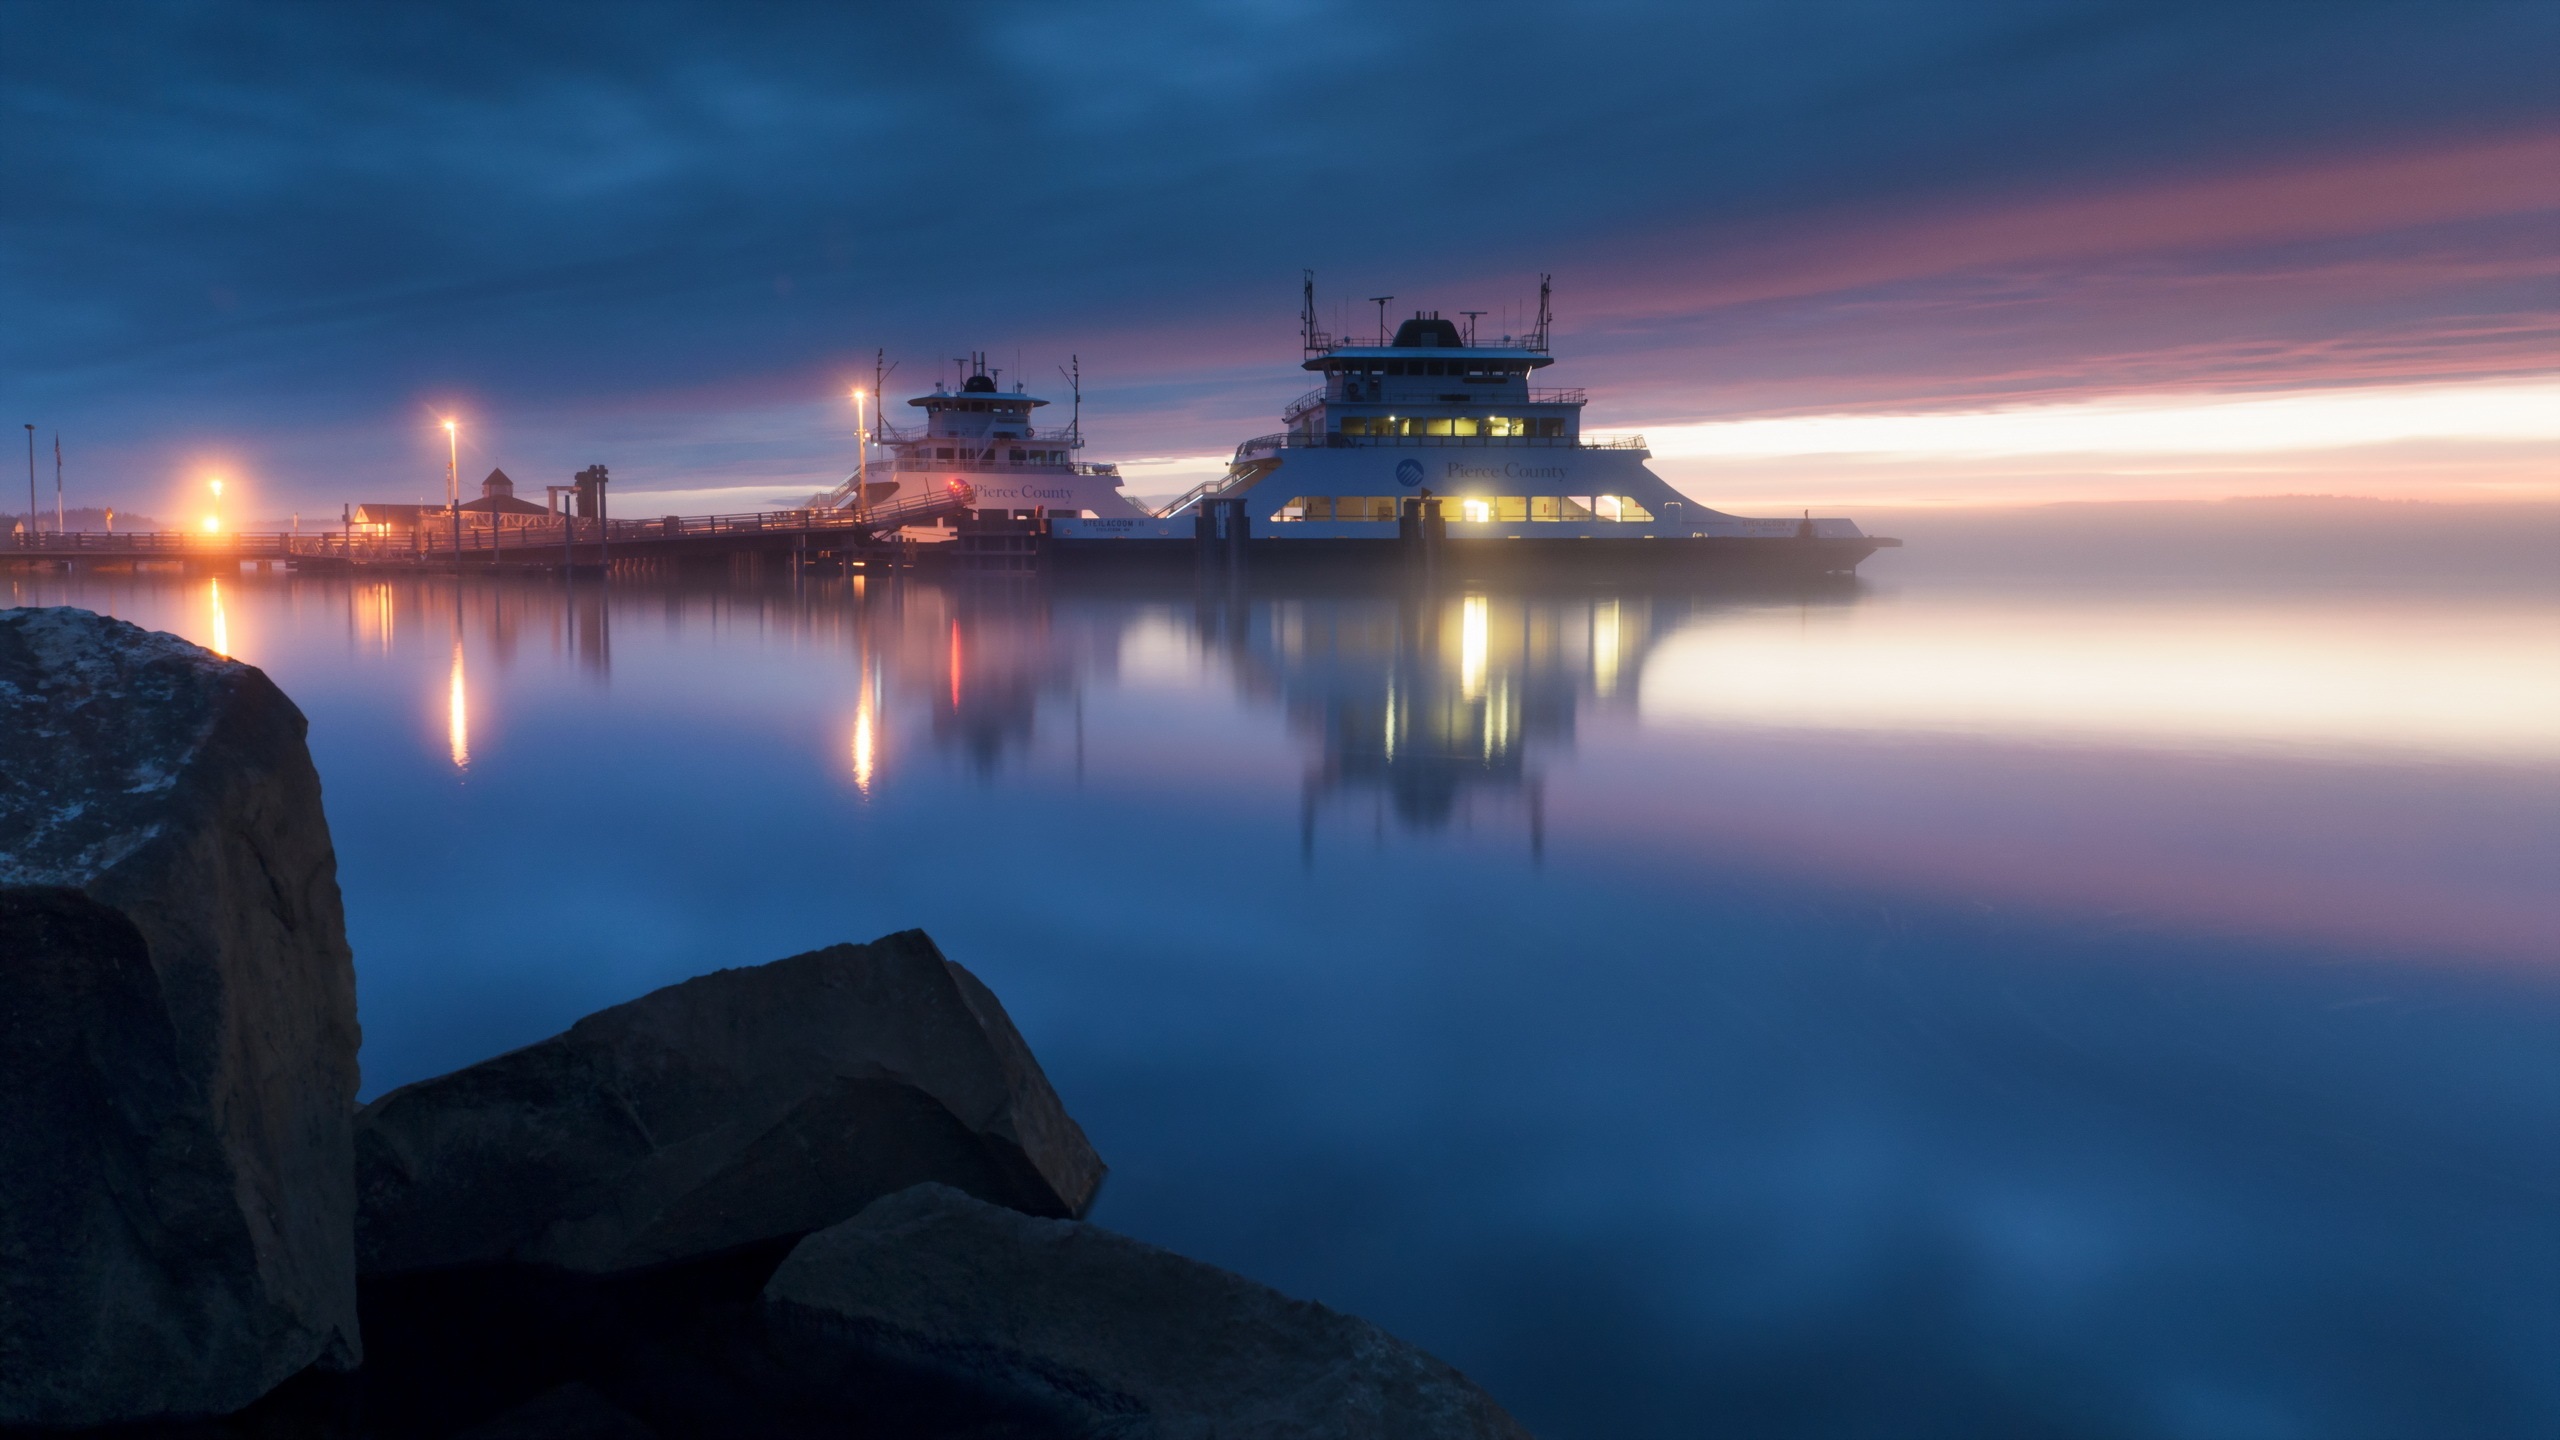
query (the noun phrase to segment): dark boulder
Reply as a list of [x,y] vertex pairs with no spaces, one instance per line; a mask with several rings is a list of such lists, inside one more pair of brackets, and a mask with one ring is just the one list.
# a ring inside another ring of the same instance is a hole
[[83,1425],[235,1411],[312,1364],[344,1368],[358,1360],[350,1119],[358,1083],[354,985],[331,844],[300,712],[261,672],[168,636],[74,609],[0,611],[0,1424]]
[[877,1197],[932,1179],[1031,1214],[1073,1217],[1089,1207],[1105,1170],[993,995],[917,930],[688,980],[585,1018],[559,1036],[381,1097],[358,1115],[359,1258],[367,1275],[508,1262],[602,1275],[674,1263],[803,1235],[849,1217]]
[[776,1351],[843,1355],[864,1366],[891,1365],[1054,1417],[1049,1433],[1221,1440],[1314,1436],[1416,1440],[1428,1437],[1526,1437],[1521,1426],[1454,1368],[1366,1322],[1089,1224],[1029,1217],[930,1183],[880,1200],[849,1221],[812,1235],[793,1250],[765,1289],[765,1322]]
[[657,1440],[657,1433],[586,1384],[573,1382],[549,1390],[489,1421],[455,1432],[454,1440]]

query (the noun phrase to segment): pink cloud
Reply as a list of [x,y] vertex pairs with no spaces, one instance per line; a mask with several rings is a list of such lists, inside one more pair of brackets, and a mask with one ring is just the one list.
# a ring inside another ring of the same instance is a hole
[[2098,258],[2305,241],[2560,210],[2560,134],[2535,134],[2212,177],[2170,180],[2103,193],[2017,200],[1912,214],[1853,207],[1655,238],[1630,284],[1604,285],[1581,305],[1604,321],[1657,315],[1666,309],[1722,307],[1765,299],[1830,293],[1899,280],[2039,261]]

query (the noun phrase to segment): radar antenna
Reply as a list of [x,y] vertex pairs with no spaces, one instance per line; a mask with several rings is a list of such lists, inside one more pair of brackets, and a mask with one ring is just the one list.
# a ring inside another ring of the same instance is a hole
[[1312,269],[1303,270],[1302,329],[1302,348],[1307,353],[1315,353],[1329,348],[1329,338],[1318,329],[1315,289]]
[[1476,343],[1477,323],[1478,317],[1491,312],[1479,311],[1460,311],[1467,319],[1465,334],[1465,343],[1472,348]]
[[1549,333],[1551,325],[1551,275],[1542,273],[1539,295],[1539,304],[1536,328],[1528,338],[1525,348],[1543,353],[1549,349]]
[[1080,449],[1082,445],[1080,426],[1080,358],[1071,353],[1071,368],[1060,369],[1062,376],[1070,380],[1071,394],[1071,423],[1069,429],[1070,449]]
[[1377,344],[1382,347],[1387,344],[1386,306],[1395,298],[1392,294],[1368,298],[1379,307],[1378,336]]

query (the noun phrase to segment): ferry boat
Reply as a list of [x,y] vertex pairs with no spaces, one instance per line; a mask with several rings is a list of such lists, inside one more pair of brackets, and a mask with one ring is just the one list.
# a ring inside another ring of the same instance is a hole
[[1029,395],[1019,382],[1009,391],[1000,388],[1001,371],[988,370],[983,352],[966,361],[969,371],[955,391],[939,381],[931,392],[906,403],[924,412],[921,427],[891,425],[883,415],[875,437],[880,455],[832,490],[810,497],[809,509],[846,509],[928,494],[961,481],[974,492],[976,513],[982,519],[1084,518],[1146,519],[1151,513],[1123,495],[1116,465],[1081,462],[1080,412],[1068,427],[1043,429],[1034,422],[1033,411],[1052,402]]
[[1649,471],[1642,436],[1593,436],[1582,431],[1583,390],[1532,387],[1532,374],[1550,366],[1551,286],[1543,276],[1535,330],[1481,345],[1472,328],[1422,311],[1384,334],[1384,304],[1376,344],[1340,340],[1318,329],[1312,275],[1308,276],[1302,317],[1303,368],[1323,382],[1284,409],[1282,431],[1245,441],[1226,472],[1153,516],[1056,517],[1048,526],[1047,551],[1055,563],[1199,555],[1205,547],[1262,560],[1354,561],[1438,559],[1468,568],[1538,570],[1595,568],[1614,573],[1750,569],[1819,574],[1848,573],[1877,549],[1900,545],[1839,518],[1760,519],[1736,516],[1698,504]]

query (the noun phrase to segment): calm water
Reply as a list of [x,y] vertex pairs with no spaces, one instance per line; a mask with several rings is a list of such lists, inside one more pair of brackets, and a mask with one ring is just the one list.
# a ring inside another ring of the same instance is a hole
[[2155,572],[1959,578],[1910,551],[1837,593],[982,590],[944,586],[350,583],[273,578],[0,577],[15,603],[77,603],[186,635],[266,667],[311,716],[361,973],[367,1094],[547,1035],[588,1011],[694,973],[920,924],[996,987],[1114,1171],[1096,1219],[1373,1318],[1462,1365],[1547,1437],[1765,1435],[2504,1436],[2560,1433],[2560,593],[2465,570],[2351,586],[2163,582]]

